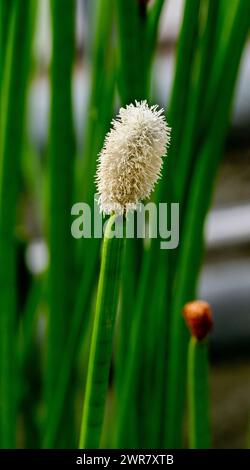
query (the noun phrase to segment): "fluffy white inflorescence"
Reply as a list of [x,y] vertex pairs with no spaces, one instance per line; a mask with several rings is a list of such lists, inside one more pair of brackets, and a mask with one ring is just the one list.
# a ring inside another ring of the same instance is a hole
[[134,104],[127,105],[126,108],[121,108],[116,119],[112,121],[112,127],[105,139],[104,145],[99,157],[96,179],[99,199],[100,210],[107,214],[114,212],[118,214],[122,214],[130,209],[135,209],[138,202],[148,198],[161,174],[162,163],[162,157],[165,153],[170,140],[170,129],[167,125],[165,118],[163,109],[158,109],[157,105],[149,107],[146,101],[138,102]]

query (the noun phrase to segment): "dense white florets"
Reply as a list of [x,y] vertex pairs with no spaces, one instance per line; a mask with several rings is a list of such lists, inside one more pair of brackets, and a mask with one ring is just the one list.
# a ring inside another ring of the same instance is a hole
[[149,107],[146,101],[141,101],[134,104],[127,105],[126,108],[121,108],[116,119],[112,121],[112,127],[105,139],[104,145],[99,157],[96,179],[99,199],[100,210],[107,214],[114,212],[120,214],[125,212],[129,209],[135,208],[137,203],[148,198],[161,174],[162,163],[162,156],[164,156],[170,140],[170,129],[167,125],[165,118],[163,109],[158,109],[157,105]]

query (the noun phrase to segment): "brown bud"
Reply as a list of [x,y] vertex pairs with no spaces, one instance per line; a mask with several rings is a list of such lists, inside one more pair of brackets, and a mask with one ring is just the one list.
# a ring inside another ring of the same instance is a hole
[[206,337],[211,330],[213,326],[212,312],[210,306],[206,301],[197,300],[188,303],[184,306],[183,313],[186,323],[190,331],[191,335],[195,337],[199,341]]

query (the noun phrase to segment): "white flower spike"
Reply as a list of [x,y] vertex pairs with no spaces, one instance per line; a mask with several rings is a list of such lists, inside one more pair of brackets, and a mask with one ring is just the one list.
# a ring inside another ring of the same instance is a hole
[[144,199],[148,198],[160,176],[163,162],[162,158],[165,154],[170,141],[170,129],[167,125],[165,118],[163,109],[158,109],[157,105],[149,107],[146,101],[138,102],[134,104],[127,105],[126,108],[121,108],[116,119],[112,121],[112,128],[106,136],[103,148],[99,156],[96,179],[99,199],[98,200],[102,212],[106,214],[116,213],[121,215],[131,209],[135,209],[137,204]]

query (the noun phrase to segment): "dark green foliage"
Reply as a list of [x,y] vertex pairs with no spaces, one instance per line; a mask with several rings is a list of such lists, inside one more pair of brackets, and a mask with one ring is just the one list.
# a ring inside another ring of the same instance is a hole
[[[98,0],[90,2],[94,20],[91,26],[91,79],[87,118],[82,151],[76,150],[72,111],[72,71],[75,59],[75,0],[51,0],[52,62],[48,71],[51,84],[51,101],[48,157],[46,161],[30,163],[28,158],[36,158],[35,152],[22,145],[26,119],[26,101],[35,4],[33,0],[0,0],[0,85],[1,89],[0,154],[0,447],[30,446],[59,447],[77,446],[79,436],[81,407],[84,397],[84,407],[80,446],[158,447],[165,448],[183,447],[182,429],[185,406],[187,377],[188,336],[181,313],[184,303],[195,298],[197,278],[202,260],[204,221],[209,208],[227,131],[234,89],[241,56],[249,26],[250,0],[230,0],[230,9],[227,0],[186,0],[178,43],[172,94],[166,116],[172,130],[172,140],[165,163],[162,178],[153,196],[154,202],[180,202],[180,243],[177,249],[170,251],[160,250],[159,239],[154,239],[145,247],[140,240],[127,240],[124,257],[121,264],[122,239],[104,239],[103,251],[99,239],[72,240],[71,231],[71,207],[74,202],[83,201],[93,206],[97,157],[114,113],[114,102],[123,105],[146,98],[151,103],[151,78],[159,24],[164,0],[145,2],[137,0]],[[48,180],[48,203],[43,213],[38,216],[49,245],[49,270],[37,279],[35,275],[23,307],[18,298],[21,287],[16,284],[17,258],[16,250],[17,211],[25,191],[36,200],[40,213]],[[191,447],[209,446],[206,417],[208,409],[207,386],[205,382],[206,345],[192,342],[189,353],[189,382]],[[195,406],[197,393],[203,396],[201,413]],[[48,326],[43,333],[39,322],[46,318]],[[106,418],[103,412],[109,397]],[[204,440],[196,440],[206,430]],[[25,160],[21,159],[25,147]]]
[[25,105],[30,55],[32,16],[31,0],[27,0],[24,7],[22,0],[15,0],[13,5],[7,55],[5,59],[5,69],[3,74],[3,84],[1,106],[1,127],[0,160],[1,164],[0,175],[0,447],[14,447],[16,440],[17,411],[16,406],[16,376],[17,372],[16,355],[15,326],[17,320],[16,311],[17,288],[16,283],[16,244],[15,235],[16,215],[20,182],[20,171],[22,151],[22,142],[24,123]]

